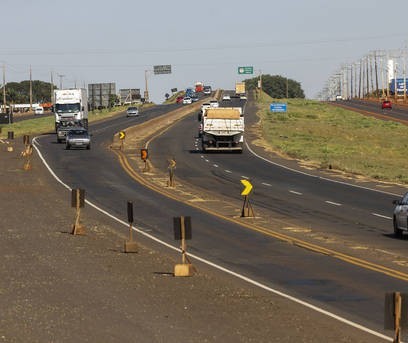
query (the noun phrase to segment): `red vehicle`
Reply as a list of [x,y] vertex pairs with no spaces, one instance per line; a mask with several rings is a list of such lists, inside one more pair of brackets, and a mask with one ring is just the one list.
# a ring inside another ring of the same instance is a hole
[[202,82],[196,82],[195,87],[195,92],[198,93],[203,92],[203,90],[204,86]]
[[383,108],[381,109],[392,109],[392,105],[391,101],[387,100],[384,100],[382,103],[381,107]]
[[176,103],[182,103],[184,98],[183,96],[178,96],[176,99]]

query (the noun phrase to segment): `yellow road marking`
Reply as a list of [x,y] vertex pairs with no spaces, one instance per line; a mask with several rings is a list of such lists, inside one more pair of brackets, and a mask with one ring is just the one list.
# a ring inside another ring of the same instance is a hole
[[311,243],[273,231],[268,230],[255,224],[247,223],[230,217],[224,216],[211,210],[195,204],[191,202],[186,202],[181,200],[174,195],[166,192],[163,192],[161,188],[148,182],[135,171],[130,165],[125,155],[121,151],[111,150],[118,156],[119,162],[125,171],[135,180],[146,187],[165,196],[182,203],[210,214],[214,216],[246,228],[250,230],[255,231],[291,244],[308,250],[314,252],[326,255],[372,271],[378,272],[391,277],[405,281],[408,281],[408,274],[374,263],[355,257]]

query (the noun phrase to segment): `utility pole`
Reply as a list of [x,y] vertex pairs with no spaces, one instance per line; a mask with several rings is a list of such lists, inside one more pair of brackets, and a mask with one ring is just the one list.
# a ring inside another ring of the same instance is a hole
[[29,75],[30,79],[29,86],[29,91],[30,111],[32,111],[32,101],[33,103],[32,94],[32,69],[30,64]]
[[366,58],[366,86],[367,98],[371,97],[370,96],[369,81],[369,64],[368,55]]
[[65,75],[58,74],[58,76],[60,79],[60,89],[64,89],[62,87],[63,85],[62,80],[64,76],[65,78]]
[[353,99],[353,94],[354,96],[353,91],[353,64],[350,64],[350,100]]
[[374,51],[374,57],[375,75],[376,89],[376,93],[378,97],[380,97],[379,90],[378,78],[378,74],[377,57],[377,53],[378,52]]
[[2,113],[7,113],[6,104],[6,89],[5,72],[5,65],[3,62],[3,110],[4,112]]
[[358,85],[357,78],[357,68],[358,64],[356,63],[354,63],[354,97],[357,97],[358,92],[357,91],[357,83]]
[[289,97],[288,92],[288,79],[286,76],[286,99],[290,98]]
[[406,93],[407,91],[406,82],[406,47],[404,47],[403,56],[403,77],[404,86],[403,88],[404,96],[403,100],[405,104],[407,95]]
[[369,55],[370,65],[370,73],[371,89],[371,93],[374,93],[374,85],[373,68],[373,58],[372,54]]
[[361,99],[361,94],[362,78],[362,60],[363,62],[362,58],[360,61],[359,76],[359,85],[358,98]]
[[397,101],[397,90],[398,92],[397,85],[397,64],[395,61],[394,66],[394,97],[396,103]]
[[149,103],[149,99],[148,84],[148,80],[147,73],[148,75],[148,70],[145,70],[145,89],[144,96],[146,104],[148,101]]
[[390,69],[389,63],[388,60],[389,62],[389,57],[388,52],[386,56],[387,68],[386,80],[387,88],[387,96],[389,99],[390,95],[390,78],[391,80]]
[[54,107],[54,101],[53,96],[54,98],[54,92],[53,77],[53,73],[51,70],[50,77],[50,101],[53,105]]
[[383,58],[384,56],[381,52],[380,59],[380,66],[381,80],[382,98],[385,98],[385,86],[384,67]]

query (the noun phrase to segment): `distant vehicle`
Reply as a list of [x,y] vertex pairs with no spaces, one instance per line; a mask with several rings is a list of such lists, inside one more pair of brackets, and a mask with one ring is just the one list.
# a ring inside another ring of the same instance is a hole
[[128,107],[126,113],[127,113],[127,117],[136,116],[140,115],[139,114],[139,111],[137,107],[131,106],[133,107]]
[[391,101],[387,100],[384,100],[382,103],[381,107],[383,108],[381,109],[392,109],[392,105]]
[[219,104],[217,100],[211,100],[210,103],[210,107],[215,108],[219,107]]
[[62,125],[65,122],[73,122],[78,125],[83,127],[88,128],[88,99],[86,89],[79,88],[77,89],[68,89],[54,90],[54,96],[55,102],[54,106],[55,120],[55,130],[58,131],[58,127]]
[[183,104],[192,104],[192,98],[190,97],[184,97],[183,102]]
[[395,236],[400,237],[402,237],[404,231],[408,231],[408,191],[402,198],[402,199],[392,201],[394,205],[396,205],[394,210],[393,217],[393,222],[394,232]]
[[85,148],[89,150],[91,145],[91,141],[90,136],[88,132],[85,128],[76,128],[68,131],[66,138],[66,149],[68,150],[72,148]]
[[196,93],[191,96],[192,102],[197,102],[199,99],[198,95]]
[[185,92],[185,96],[187,97],[191,97],[195,92],[193,88],[186,88]]
[[245,95],[241,95],[240,98],[242,100],[247,100],[247,97]]
[[178,96],[176,99],[176,103],[182,103],[184,98],[183,96]]
[[212,107],[211,106],[211,104],[209,103],[203,103],[201,106],[201,111],[204,111],[204,109]]
[[342,96],[340,95],[336,95],[336,101],[339,101],[343,100]]
[[203,90],[204,85],[203,84],[202,82],[196,82],[195,85],[195,92],[198,93],[202,92]]
[[57,132],[57,142],[60,143],[64,141],[66,141],[66,137],[69,131],[73,129],[79,128],[80,129],[83,127],[79,125],[74,121],[63,121],[58,125]]
[[44,108],[40,106],[41,107],[37,107],[34,109],[34,113],[35,115],[44,114]]
[[212,90],[211,86],[204,86],[203,89],[203,93],[206,95],[210,95],[212,91]]
[[235,93],[237,96],[244,95],[245,95],[246,91],[245,84],[245,82],[236,82],[235,87]]
[[225,101],[230,101],[231,99],[230,95],[227,94],[223,96],[222,100]]

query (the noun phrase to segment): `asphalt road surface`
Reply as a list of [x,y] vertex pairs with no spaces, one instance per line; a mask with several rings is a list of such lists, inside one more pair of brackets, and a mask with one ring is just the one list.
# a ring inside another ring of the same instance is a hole
[[[194,238],[189,245],[190,251],[232,271],[240,273],[265,285],[291,294],[382,333],[384,293],[405,288],[407,282],[401,280],[293,246],[261,233],[244,229],[238,225],[206,214],[197,209],[171,200],[136,183],[122,170],[113,154],[107,148],[115,132],[154,116],[163,114],[169,109],[163,106],[145,112],[142,116],[135,118],[117,118],[89,126],[93,141],[91,150],[65,150],[63,144],[57,144],[54,135],[44,136],[38,140],[41,152],[59,178],[73,188],[85,188],[88,199],[114,215],[126,219],[126,200],[134,201],[136,223],[145,231],[164,241],[176,246],[173,238],[172,225],[173,217],[183,215],[192,217]],[[396,197],[387,193],[328,181],[322,178],[295,173],[266,162],[256,157],[246,149],[242,154],[212,154],[204,156],[196,149],[197,113],[193,114],[153,141],[149,149],[149,154],[154,156],[153,163],[164,166],[169,156],[174,156],[177,161],[177,175],[226,197],[239,198],[241,188],[239,180],[245,176],[254,184],[253,205],[296,224],[313,228],[318,231],[328,230],[344,238],[351,237],[357,241],[369,241],[388,249],[404,250],[406,242],[390,238],[391,226],[389,219],[373,216],[372,212],[387,216],[391,212],[391,200]],[[250,118],[254,114],[249,111],[245,114]]]

